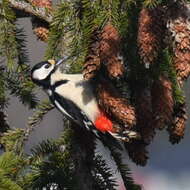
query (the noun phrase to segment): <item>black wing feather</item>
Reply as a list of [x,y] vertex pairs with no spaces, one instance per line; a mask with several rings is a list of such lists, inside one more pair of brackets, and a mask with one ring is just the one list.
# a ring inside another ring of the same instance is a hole
[[62,112],[63,112],[60,108],[56,103],[57,102],[64,110],[68,115],[64,114],[68,117],[68,119],[74,120],[77,124],[85,126],[89,129],[88,127],[91,126],[93,126],[93,124],[88,118],[82,111],[80,108],[75,105],[72,101],[61,96],[57,93],[54,90],[53,94],[54,95],[50,97],[51,100],[58,109]]

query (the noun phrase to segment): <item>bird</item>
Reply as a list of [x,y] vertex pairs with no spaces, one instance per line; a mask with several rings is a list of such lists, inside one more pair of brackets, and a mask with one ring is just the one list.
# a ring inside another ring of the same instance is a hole
[[98,137],[100,133],[108,133],[112,136],[118,140],[127,141],[132,138],[137,138],[138,136],[137,132],[128,130],[120,131],[106,114],[99,108],[96,97],[92,82],[84,79],[82,74],[70,74],[64,73],[60,66],[65,62],[67,58],[64,58],[57,61],[52,59],[38,63],[32,68],[31,73],[31,78],[34,83],[41,87],[48,95],[50,100],[58,110],[70,120],[82,127],[86,127],[87,130],[94,132]]

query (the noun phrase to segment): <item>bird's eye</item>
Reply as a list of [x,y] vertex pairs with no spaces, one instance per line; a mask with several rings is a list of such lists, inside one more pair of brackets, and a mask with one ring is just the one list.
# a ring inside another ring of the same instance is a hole
[[50,64],[46,64],[45,67],[47,70],[51,65]]

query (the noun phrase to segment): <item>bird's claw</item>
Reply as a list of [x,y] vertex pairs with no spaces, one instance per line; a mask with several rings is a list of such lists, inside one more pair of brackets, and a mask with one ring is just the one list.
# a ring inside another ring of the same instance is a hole
[[126,141],[124,142],[129,142],[133,139],[137,139],[137,140],[141,139],[141,137],[139,133],[135,131],[127,130],[117,133],[110,133],[110,134],[119,140]]

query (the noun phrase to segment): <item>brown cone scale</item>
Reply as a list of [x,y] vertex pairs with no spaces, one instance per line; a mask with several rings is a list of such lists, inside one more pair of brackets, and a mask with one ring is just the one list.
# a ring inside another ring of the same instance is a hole
[[111,85],[110,81],[107,81],[102,79],[100,83],[97,86],[97,90],[98,102],[102,110],[112,118],[116,120],[117,122],[122,124],[124,125],[129,129],[136,124],[136,119],[134,107],[130,106],[126,99],[120,97],[118,93],[115,88]]
[[47,28],[43,27],[36,27],[34,30],[34,32],[38,38],[42,41],[47,41],[48,37],[49,31]]
[[98,31],[95,31],[91,39],[91,44],[89,48],[87,57],[85,58],[85,62],[83,68],[83,75],[84,79],[89,80],[95,78],[101,66],[99,54],[100,50],[99,48],[100,46],[100,35]]
[[176,70],[178,82],[182,85],[184,80],[185,80],[189,77],[190,73],[190,22],[190,15],[189,17],[190,6],[187,4],[182,3],[178,3],[173,5],[176,5],[172,7],[171,7],[168,12],[167,19],[168,39],[169,43],[173,44],[172,48],[173,48],[174,57],[173,58],[173,63]]
[[153,123],[157,129],[163,129],[166,125],[170,125],[172,121],[173,117],[174,102],[173,98],[172,87],[172,83],[168,78],[168,77],[162,75],[158,80],[155,80],[152,86],[151,92],[152,100],[153,119]]
[[107,69],[108,75],[111,79],[114,78],[118,78],[122,77],[125,71],[125,68],[123,63],[123,59],[121,55],[121,39],[119,34],[117,30],[113,25],[108,23],[104,27],[101,35],[100,48],[100,55],[101,63],[105,64]]
[[139,54],[143,64],[144,64],[146,68],[149,68],[151,64],[155,63],[157,59],[159,50],[161,49],[163,42],[162,44],[163,37],[165,30],[164,21],[163,17],[164,9],[161,7],[151,9],[147,8],[143,8],[140,13],[139,18],[139,19],[138,40],[137,41],[139,49]]
[[179,143],[179,142],[184,136],[186,122],[187,118],[186,113],[186,109],[185,104],[181,104],[183,105],[179,105],[175,111],[174,115],[174,119],[171,127],[168,128],[168,129],[170,136],[170,141],[172,144]]

